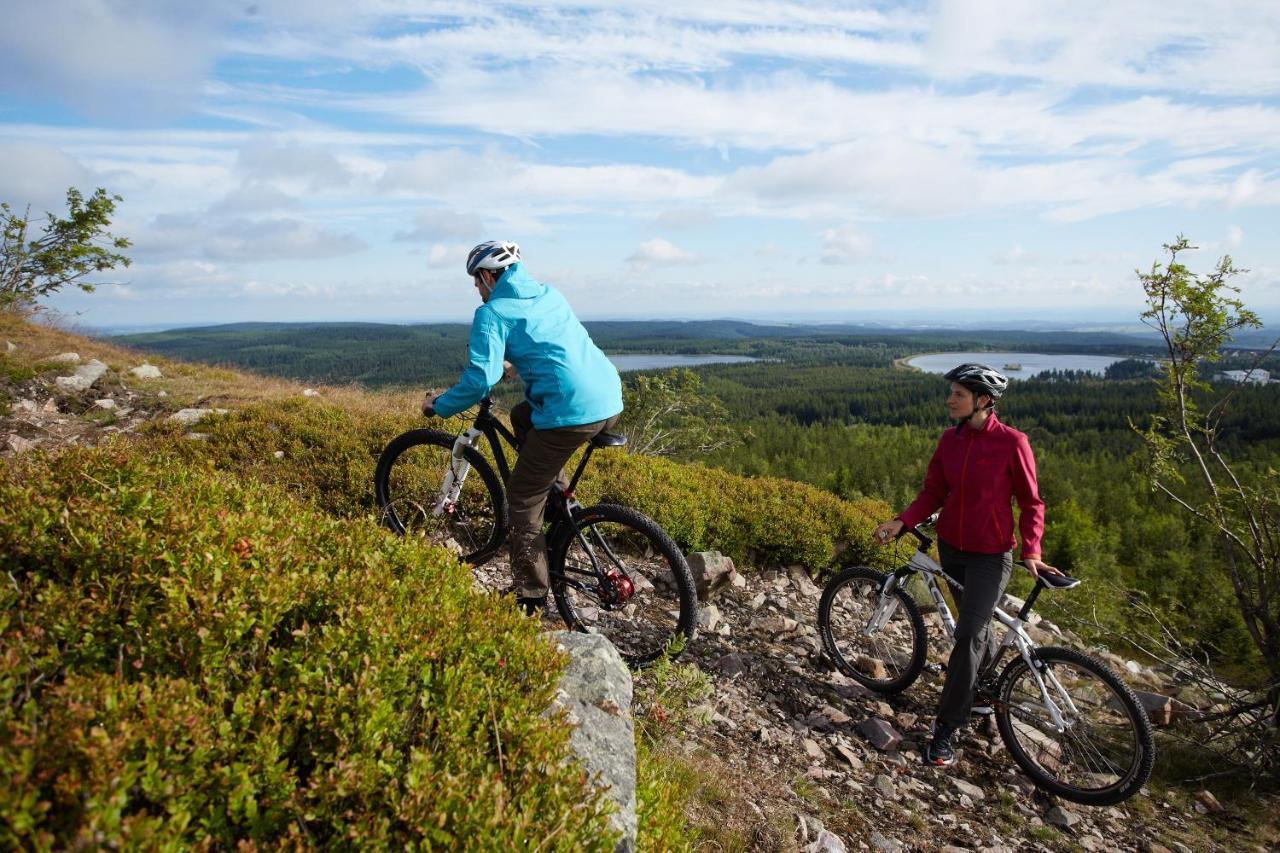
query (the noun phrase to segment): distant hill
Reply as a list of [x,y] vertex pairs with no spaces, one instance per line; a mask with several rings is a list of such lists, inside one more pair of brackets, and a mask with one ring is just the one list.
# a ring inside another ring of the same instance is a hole
[[[465,365],[468,327],[464,324],[295,323],[241,323],[119,336],[113,340],[173,358],[236,367],[285,378],[332,383],[355,382],[369,387],[437,385],[451,381]],[[795,361],[889,366],[894,359],[922,351],[998,348],[1064,352],[1149,353],[1149,341],[1143,337],[1111,331],[1047,331],[898,328],[843,324],[817,325],[765,324],[725,319],[684,321],[602,321],[585,323],[596,342],[609,353],[722,353]]]

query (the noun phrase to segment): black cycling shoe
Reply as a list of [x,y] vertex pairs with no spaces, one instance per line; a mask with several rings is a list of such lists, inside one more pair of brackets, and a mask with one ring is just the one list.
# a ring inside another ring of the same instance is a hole
[[539,616],[544,612],[546,603],[546,596],[539,597],[517,597],[516,602],[524,615],[529,616]]
[[938,726],[930,743],[924,751],[924,763],[932,766],[943,767],[951,765],[956,760],[956,754],[952,742],[954,731],[944,726]]

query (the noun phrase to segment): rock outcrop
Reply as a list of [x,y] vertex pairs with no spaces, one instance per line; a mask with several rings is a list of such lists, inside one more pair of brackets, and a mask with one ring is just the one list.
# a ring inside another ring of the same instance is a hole
[[571,656],[556,695],[555,707],[564,710],[568,721],[573,727],[570,746],[587,771],[599,784],[607,788],[607,795],[617,808],[610,820],[623,836],[616,849],[619,853],[632,853],[636,842],[636,767],[635,736],[632,714],[632,681],[630,672],[612,644],[602,636],[560,630],[550,635]]

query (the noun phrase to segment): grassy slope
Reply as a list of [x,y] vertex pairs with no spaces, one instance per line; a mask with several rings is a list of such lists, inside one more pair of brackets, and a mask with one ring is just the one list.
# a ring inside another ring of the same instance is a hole
[[[0,688],[7,696],[1,764],[14,782],[0,806],[9,842],[57,846],[96,836],[143,843],[218,844],[243,836],[269,844],[358,836],[394,845],[434,832],[435,841],[485,838],[504,845],[539,836],[605,840],[596,799],[581,792],[582,779],[562,767],[563,738],[538,715],[560,664],[499,602],[474,596],[449,556],[411,547],[376,528],[369,481],[378,450],[397,432],[419,424],[412,396],[322,386],[319,397],[303,397],[303,385],[149,356],[165,377],[143,383],[126,374],[143,356],[115,345],[0,316],[0,353],[4,402],[52,393],[52,378],[68,371],[48,359],[67,350],[108,364],[117,391],[129,390],[150,421],[127,439],[116,437],[93,449],[60,448],[5,459],[0,486],[7,511],[0,519],[3,568],[17,580],[6,591]],[[688,548],[719,547],[742,560],[824,567],[836,552],[862,553],[870,525],[885,509],[876,502],[846,503],[814,489],[614,453],[600,456],[582,493],[635,505],[655,516]],[[691,843],[682,799],[658,781],[672,767],[642,748],[640,824],[648,840],[668,848]],[[200,424],[206,441],[190,441],[162,415],[188,406],[225,407],[231,414]],[[97,443],[99,421],[71,418],[62,440]],[[427,616],[410,605],[423,600],[437,602]],[[433,667],[442,656],[453,662],[444,674]],[[513,804],[539,802],[537,813]]]

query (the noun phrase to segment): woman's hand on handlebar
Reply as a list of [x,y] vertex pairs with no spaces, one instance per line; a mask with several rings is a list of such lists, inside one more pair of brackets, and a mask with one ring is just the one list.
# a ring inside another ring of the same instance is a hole
[[873,532],[873,538],[877,545],[884,545],[896,539],[901,533],[904,527],[903,522],[898,518],[878,525]]

